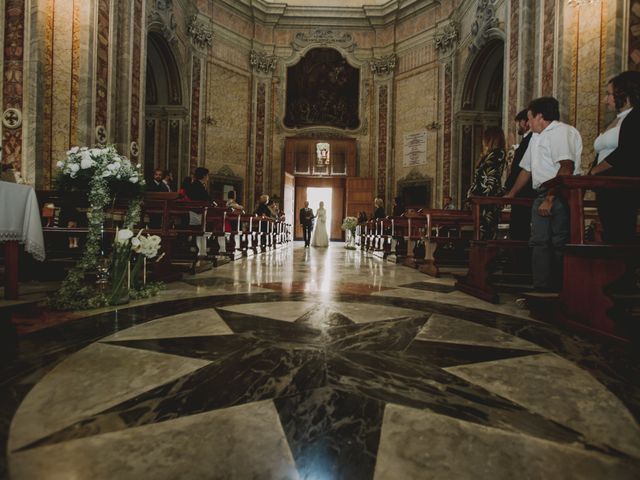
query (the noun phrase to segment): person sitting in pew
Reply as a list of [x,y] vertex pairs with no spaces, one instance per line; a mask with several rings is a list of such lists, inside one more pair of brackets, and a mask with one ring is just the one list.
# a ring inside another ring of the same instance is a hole
[[[211,200],[208,192],[206,188],[209,182],[209,169],[202,167],[196,167],[194,174],[194,179],[189,185],[186,192],[187,197],[192,201],[209,201]],[[206,256],[206,238],[203,236],[197,236],[196,240],[199,256]],[[189,215],[189,225],[193,226],[202,225],[202,216],[199,214],[190,210]]]
[[529,125],[534,134],[520,164],[522,169],[511,190],[505,194],[505,198],[514,198],[531,179],[533,188],[538,195],[532,206],[532,228],[529,243],[532,247],[532,268],[534,288],[540,291],[558,291],[562,284],[562,247],[569,241],[569,223],[568,208],[565,201],[553,190],[546,189],[542,184],[560,175],[580,174],[581,166],[582,140],[580,134],[574,127],[560,122],[559,103],[554,97],[542,97],[532,101],[528,107]]
[[405,209],[401,197],[394,197],[393,204],[393,215],[394,217],[398,217],[402,215],[404,213]]
[[373,215],[373,218],[377,220],[382,219],[386,217],[385,212],[383,205],[383,203],[384,203],[382,198],[376,197],[374,200],[374,205],[376,208]]
[[456,206],[451,196],[448,195],[443,197],[443,204],[442,209],[445,210],[456,210]]
[[162,169],[155,169],[151,181],[147,185],[147,191],[152,192],[170,192],[170,189],[167,184],[163,181],[165,173]]
[[[500,127],[492,126],[485,130],[482,137],[483,151],[481,158],[476,168],[472,184],[468,191],[467,196],[499,196],[503,194],[501,179],[506,159],[504,133]],[[481,239],[485,240],[494,239],[496,235],[500,213],[500,207],[496,205],[483,205],[481,209],[481,219],[480,223]]]
[[227,200],[226,205],[228,208],[232,208],[233,210],[242,211],[244,210],[244,207],[237,202],[236,197],[236,193],[234,190],[230,190],[227,195],[228,199]]
[[[609,108],[618,112],[616,119],[595,140],[594,147],[597,154],[596,165],[591,169],[590,174],[612,176],[640,176],[640,162],[637,157],[640,150],[640,89],[640,71],[627,71],[616,76],[607,85],[606,103]],[[621,190],[604,189],[597,192],[598,211],[602,227],[603,241],[607,243],[623,243],[630,244],[636,241],[636,228],[638,209],[640,205],[640,196]]]

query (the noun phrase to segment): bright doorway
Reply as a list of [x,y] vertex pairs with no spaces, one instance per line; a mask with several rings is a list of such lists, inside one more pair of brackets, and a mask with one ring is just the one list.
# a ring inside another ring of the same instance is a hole
[[319,207],[320,200],[324,202],[324,207],[327,213],[326,224],[329,237],[331,237],[332,205],[332,199],[333,193],[332,188],[327,188],[307,187],[307,200],[311,209],[316,213]]

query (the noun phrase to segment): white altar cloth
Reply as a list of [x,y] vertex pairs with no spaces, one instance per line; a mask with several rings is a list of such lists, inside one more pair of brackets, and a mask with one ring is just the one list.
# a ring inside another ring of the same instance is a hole
[[31,186],[0,181],[0,242],[11,241],[17,241],[25,245],[25,251],[29,252],[36,260],[43,261],[45,257],[45,251],[41,219],[36,195],[34,190]]

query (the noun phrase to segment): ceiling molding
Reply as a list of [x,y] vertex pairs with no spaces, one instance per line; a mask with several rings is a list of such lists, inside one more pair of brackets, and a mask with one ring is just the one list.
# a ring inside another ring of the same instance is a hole
[[440,4],[442,0],[390,0],[386,3],[381,5],[341,6],[289,6],[285,0],[279,4],[263,0],[213,0],[213,1],[249,19],[271,26],[294,27],[308,26],[312,25],[317,27],[338,25],[342,27],[361,28],[384,27],[427,8]]

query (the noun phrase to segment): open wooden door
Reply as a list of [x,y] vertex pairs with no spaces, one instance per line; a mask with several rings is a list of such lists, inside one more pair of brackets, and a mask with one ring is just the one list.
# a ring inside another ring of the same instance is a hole
[[283,196],[283,202],[282,209],[285,215],[286,222],[290,223],[291,225],[295,225],[296,218],[295,217],[295,177],[288,173],[284,173],[283,183],[284,187]]
[[307,197],[307,186],[301,185],[299,181],[296,189],[295,187],[295,194],[294,217],[294,237],[297,241],[303,239],[302,227],[299,220],[299,210],[304,207],[304,203]]
[[366,178],[348,177],[346,184],[346,197],[345,206],[346,216],[358,217],[358,213],[362,211],[366,212],[368,218],[371,216],[374,210],[375,184],[373,178]]

